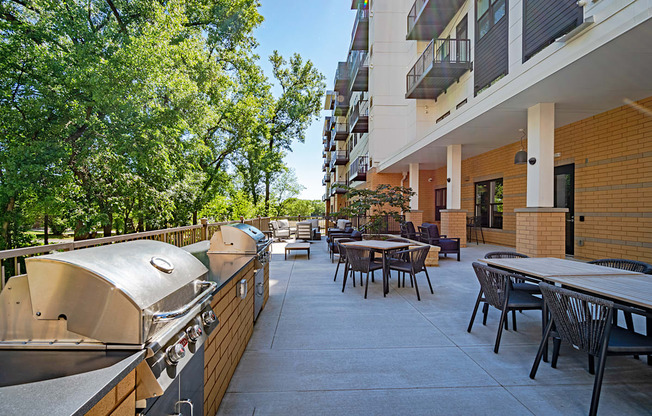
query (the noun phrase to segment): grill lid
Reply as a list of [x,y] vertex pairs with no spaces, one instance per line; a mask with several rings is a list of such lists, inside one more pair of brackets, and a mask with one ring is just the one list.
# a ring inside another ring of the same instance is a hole
[[177,310],[202,292],[201,284],[205,280],[208,270],[199,260],[184,250],[166,243],[147,240],[134,241],[42,256],[27,259],[26,264],[33,318],[40,320],[67,320],[67,330],[108,343],[142,344],[159,328],[152,321],[152,317],[156,312]]
[[210,241],[210,247],[208,253],[228,253],[251,254],[256,254],[268,246],[271,242],[266,237],[264,233],[255,227],[247,224],[239,223],[237,224],[222,226],[212,237]]
[[[239,224],[234,224],[229,226],[239,230],[243,232],[253,239],[257,244],[265,239],[265,235],[258,229],[254,226],[242,223],[237,223]],[[229,237],[225,236],[225,242],[230,243],[234,243],[234,241],[229,241]],[[233,233],[229,233],[230,230],[225,231],[230,238]]]

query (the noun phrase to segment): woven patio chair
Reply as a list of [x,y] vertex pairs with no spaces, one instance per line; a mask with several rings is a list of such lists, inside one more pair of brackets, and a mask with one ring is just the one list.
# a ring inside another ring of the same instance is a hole
[[420,246],[420,247],[399,251],[392,254],[389,265],[390,271],[393,270],[403,273],[403,286],[405,286],[405,274],[409,273],[411,282],[415,288],[418,300],[420,302],[420,295],[416,277],[416,273],[425,272],[431,293],[434,294],[431,282],[425,265],[425,261],[428,255],[430,247],[428,246]]
[[599,259],[597,260],[590,261],[587,263],[603,266],[641,273],[648,274],[652,274],[652,265],[644,262],[632,260],[622,259]]
[[383,268],[382,264],[377,262],[373,261],[373,254],[371,249],[349,246],[346,249],[346,253],[347,261],[349,266],[344,275],[342,291],[343,293],[345,288],[348,272],[352,273],[355,287],[355,272],[360,272],[361,283],[362,285],[362,273],[366,273],[366,284],[364,297],[366,300],[369,283],[369,274],[375,271]]
[[[516,291],[511,288],[510,279],[522,277],[480,263],[474,262],[473,267],[481,287],[481,290],[477,298],[467,330],[467,332],[471,332],[472,326],[475,319],[480,302],[485,302],[501,311],[501,315],[494,348],[494,352],[498,353],[503,327],[508,330],[507,319],[507,315],[509,311],[524,310],[543,310],[543,304],[542,299],[536,297],[531,294],[521,291]],[[515,314],[513,314],[514,324],[516,321]]]
[[[336,281],[337,275],[339,270],[340,264],[344,263],[345,267],[345,273],[348,266],[346,259],[346,246],[343,246],[342,243],[357,241],[355,239],[349,238],[341,238],[336,240],[337,249],[339,254],[338,259],[336,270],[334,276],[334,282]],[[354,282],[355,285],[355,279]]]
[[[644,262],[625,259],[615,259],[607,258],[605,259],[601,259],[590,261],[587,263],[597,265],[646,274],[652,274],[652,265]],[[627,328],[633,331],[634,327],[632,315],[631,312],[623,311],[626,325]],[[614,315],[614,324],[618,324],[618,316],[616,312]],[[652,365],[652,356],[648,356],[647,360],[648,364]],[[639,358],[636,354],[634,358]]]
[[[598,357],[589,415],[593,416],[597,414],[599,400],[607,355],[624,355],[647,354],[652,353],[652,339],[629,330],[614,326],[612,318],[616,308],[624,308],[630,311],[643,312],[619,305],[604,299],[543,283],[539,283],[542,293],[551,315],[551,319],[546,327],[543,337],[530,373],[530,378],[534,379],[544,351],[544,347],[554,327],[555,331],[552,366],[556,367],[561,341],[570,343],[574,348],[588,353],[591,358]],[[593,374],[594,361],[590,360],[589,371]]]
[[422,235],[416,231],[414,224],[410,220],[400,225],[401,237],[412,240],[417,241],[421,241]]

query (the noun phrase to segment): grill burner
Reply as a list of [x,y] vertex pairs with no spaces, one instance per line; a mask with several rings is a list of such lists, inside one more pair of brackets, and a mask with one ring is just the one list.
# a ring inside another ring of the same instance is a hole
[[208,271],[202,263],[185,250],[157,241],[141,240],[30,258],[26,261],[27,274],[10,278],[0,297],[0,350],[146,350],[146,361],[141,364],[143,372],[139,370],[136,395],[138,400],[161,395],[218,324],[210,305],[217,283],[205,281]]

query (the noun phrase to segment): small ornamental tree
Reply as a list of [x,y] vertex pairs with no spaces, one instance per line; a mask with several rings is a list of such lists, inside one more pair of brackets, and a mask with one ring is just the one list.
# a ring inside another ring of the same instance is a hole
[[403,221],[403,214],[410,211],[409,203],[412,196],[415,195],[411,188],[381,184],[375,190],[369,189],[360,189],[348,188],[346,194],[348,202],[347,206],[342,208],[337,214],[340,216],[353,217],[360,217],[367,216],[369,221],[365,224],[368,233],[373,234],[378,234],[387,224],[388,217],[400,223]]

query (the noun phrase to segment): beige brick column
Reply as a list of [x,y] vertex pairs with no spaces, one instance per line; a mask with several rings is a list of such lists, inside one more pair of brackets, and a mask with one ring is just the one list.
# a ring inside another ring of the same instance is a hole
[[405,213],[405,217],[406,221],[410,221],[414,223],[415,229],[423,223],[423,211],[417,210],[413,210]]
[[564,208],[522,208],[514,210],[516,214],[516,251],[527,255],[531,257],[546,257],[565,258],[565,215],[568,209]]
[[451,209],[446,210],[441,210],[441,234],[445,235],[452,238],[460,238],[460,247],[467,247],[467,233],[466,229],[467,217],[467,210]]

